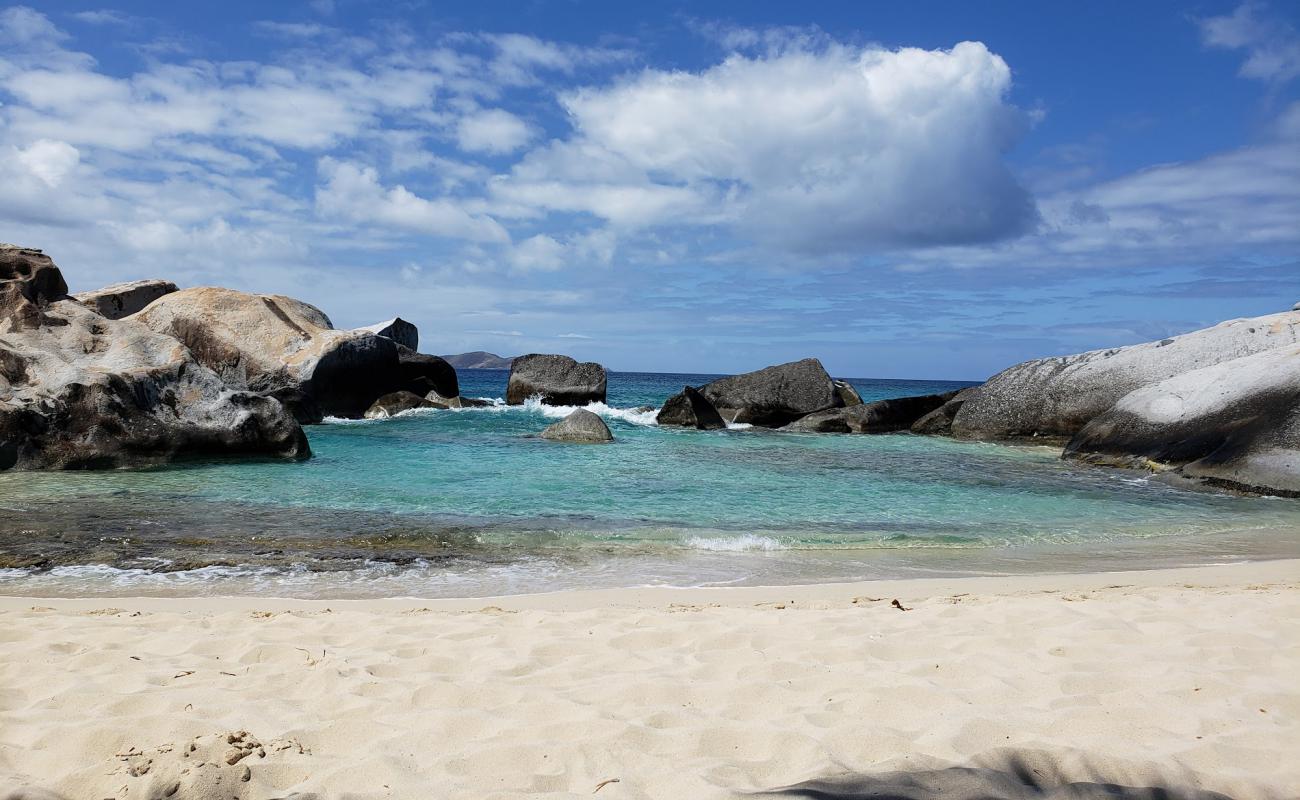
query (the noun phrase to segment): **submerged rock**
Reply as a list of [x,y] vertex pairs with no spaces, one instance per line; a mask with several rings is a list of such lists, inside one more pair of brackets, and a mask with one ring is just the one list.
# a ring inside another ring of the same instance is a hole
[[691,427],[701,430],[721,429],[726,427],[726,423],[713,405],[697,390],[688,386],[680,393],[669,398],[657,414],[656,421],[659,425]]
[[951,434],[962,438],[1000,440],[1044,437],[1065,439],[1080,431],[1089,421],[1110,409],[1118,400],[1134,390],[1189,372],[1252,354],[1300,342],[1300,312],[1287,312],[1268,316],[1224,322],[1213,327],[1149,343],[1025,362],[1000,372],[966,397],[952,421]]
[[462,396],[446,397],[434,391],[429,393],[424,397],[433,407],[445,409],[479,408],[493,406],[492,402],[474,398],[467,398]]
[[418,333],[418,328],[413,324],[398,317],[389,320],[369,326],[365,326],[357,330],[369,332],[392,340],[398,344],[413,351],[417,351],[419,338]]
[[213,370],[230,386],[283,398],[302,422],[319,422],[322,415],[359,418],[379,396],[404,387],[406,375],[424,374],[423,363],[406,369],[395,342],[365,331],[342,331],[331,329],[328,317],[313,306],[289,297],[251,294],[223,288],[203,287],[183,290],[163,296],[130,318],[155,331],[175,338],[188,347],[198,361]]
[[1177,469],[1182,475],[1215,485],[1249,491],[1300,496],[1300,345],[1293,345],[1223,362],[1188,372],[1129,393],[1107,411],[1091,420],[1066,446],[1065,457],[1101,464]]
[[168,462],[181,458],[235,455],[306,457],[311,453],[300,425],[276,399],[231,389],[212,371],[197,362],[190,350],[170,336],[159,334],[133,320],[109,320],[66,295],[66,285],[52,261],[35,251],[0,247],[0,469],[65,469],[125,467]]
[[75,299],[108,319],[117,320],[136,313],[142,310],[159,297],[175,292],[179,289],[173,282],[159,279],[148,279],[115,284],[96,290],[72,295]]
[[511,405],[520,405],[531,396],[540,396],[543,403],[550,405],[581,405],[606,401],[607,379],[605,368],[595,362],[579,362],[565,355],[529,354],[513,358],[507,386],[506,402]]
[[883,400],[837,409],[832,409],[811,414],[785,426],[781,429],[798,432],[871,433],[883,433],[909,430],[918,419],[940,407],[952,399],[958,392],[950,392],[945,394],[917,396]]
[[599,443],[613,441],[613,436],[603,419],[598,415],[585,409],[576,409],[562,420],[546,428],[540,435],[543,439],[576,443]]
[[420,408],[435,408],[435,404],[420,395],[407,391],[398,391],[383,396],[376,400],[364,414],[365,419],[380,419],[394,416],[404,411]]
[[714,381],[698,389],[700,394],[711,403],[725,421],[771,427],[779,427],[809,414],[842,406],[843,401],[833,381],[816,358],[808,358]]

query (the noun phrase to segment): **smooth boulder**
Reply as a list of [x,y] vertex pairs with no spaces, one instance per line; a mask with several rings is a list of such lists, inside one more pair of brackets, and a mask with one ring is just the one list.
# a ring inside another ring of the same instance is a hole
[[848,407],[862,405],[864,401],[856,389],[849,382],[840,380],[834,380],[833,384],[843,406]]
[[779,427],[810,414],[832,408],[842,407],[843,401],[833,381],[817,359],[809,358],[751,372],[719,379],[698,389],[726,421],[770,427]]
[[401,389],[422,395],[434,392],[443,397],[455,397],[459,395],[458,377],[455,369],[444,359],[438,356],[420,353],[399,345],[398,350],[398,385]]
[[422,408],[436,408],[434,404],[425,398],[417,394],[403,390],[385,395],[377,399],[364,414],[365,419],[380,419],[392,417],[405,411]]
[[911,432],[923,435],[950,435],[953,421],[958,412],[968,396],[979,387],[971,387],[957,392],[945,403],[917,419],[910,428]]
[[726,423],[716,409],[698,390],[688,386],[682,392],[669,398],[659,411],[656,417],[657,424],[667,426],[691,427],[701,430],[722,429],[726,427]]
[[1157,469],[1176,468],[1181,475],[1214,485],[1247,491],[1300,496],[1300,345],[1291,345],[1193,370],[1127,394],[1110,409],[1089,422],[1066,446],[1065,457],[1095,463],[1123,466],[1145,466]]
[[113,284],[94,291],[78,293],[72,296],[79,302],[108,319],[117,320],[136,313],[142,310],[159,297],[178,291],[178,287],[173,282],[160,279],[149,279]]
[[613,441],[613,436],[603,419],[598,415],[585,409],[576,409],[560,421],[544,429],[540,435],[542,439],[575,443],[600,443]]
[[365,326],[357,330],[369,332],[389,339],[413,351],[418,350],[418,343],[419,339],[418,328],[413,324],[398,317],[369,326]]
[[[405,387],[403,377],[408,374],[395,342],[365,331],[334,331],[323,311],[290,297],[252,294],[223,288],[199,287],[164,295],[130,318],[157,332],[174,337],[189,348],[197,360],[217,373],[229,386],[274,396],[285,402],[302,422],[318,422],[324,416],[360,418],[377,397]],[[423,373],[427,366],[420,362],[409,369],[409,374]]]
[[1109,410],[1119,399],[1131,392],[1193,370],[1300,342],[1300,311],[1229,321],[1215,326],[1155,342],[1025,362],[998,373],[966,398],[952,420],[951,433],[961,439],[1006,440],[1045,438],[1063,441],[1079,432],[1092,419]]
[[85,469],[151,465],[186,458],[238,455],[303,458],[311,454],[305,435],[293,416],[274,398],[229,388],[181,343],[131,320],[109,320],[56,290],[64,281],[49,259],[36,259],[37,270],[31,269],[34,251],[0,247],[0,406],[0,469]]
[[888,399],[810,414],[783,427],[782,430],[798,432],[821,432],[871,434],[909,430],[918,419],[945,404],[956,395],[956,391],[948,393]]
[[607,379],[605,368],[594,362],[579,362],[567,356],[547,354],[529,354],[513,358],[507,386],[506,402],[511,405],[523,404],[530,397],[539,396],[544,404],[560,406],[567,405],[581,405],[606,401]]

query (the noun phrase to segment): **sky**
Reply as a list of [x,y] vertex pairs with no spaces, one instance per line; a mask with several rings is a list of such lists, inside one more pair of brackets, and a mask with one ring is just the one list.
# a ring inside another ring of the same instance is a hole
[[1287,311],[1300,299],[1300,6],[1293,2],[902,3],[824,2],[380,2],[376,1],[49,3],[0,6],[0,240],[42,248],[61,266],[73,292],[149,276],[296,297],[320,306],[340,328],[401,316],[419,326],[423,352],[562,352],[618,370],[731,373],[815,355],[837,376],[978,380],[1021,360],[1152,340],[1234,318]]

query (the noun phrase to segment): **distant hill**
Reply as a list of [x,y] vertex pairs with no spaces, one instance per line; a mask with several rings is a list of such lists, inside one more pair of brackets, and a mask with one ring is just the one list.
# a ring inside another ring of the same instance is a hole
[[512,362],[512,358],[502,357],[492,353],[481,351],[476,351],[467,353],[441,356],[456,369],[510,369]]

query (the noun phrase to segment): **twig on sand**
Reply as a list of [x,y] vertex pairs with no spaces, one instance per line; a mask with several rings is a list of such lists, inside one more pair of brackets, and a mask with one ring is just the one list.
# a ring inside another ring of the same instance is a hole
[[893,599],[890,606],[901,611],[908,611],[913,610],[908,607],[904,607],[898,599]]
[[598,784],[593,791],[593,795],[598,792],[607,785],[620,782],[620,778],[613,778],[602,781]]

